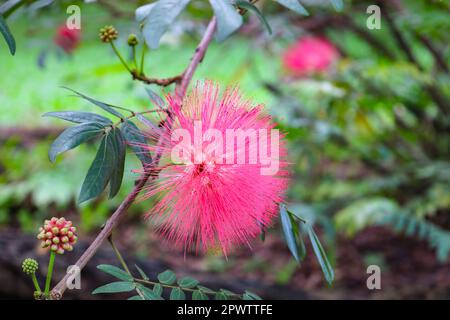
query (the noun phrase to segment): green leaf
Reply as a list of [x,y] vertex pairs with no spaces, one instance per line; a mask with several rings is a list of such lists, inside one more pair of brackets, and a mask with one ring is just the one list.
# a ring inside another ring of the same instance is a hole
[[332,267],[320,242],[316,234],[311,226],[307,227],[309,237],[315,254],[318,261],[324,274],[325,278],[330,285],[333,282],[334,278],[334,272]]
[[269,34],[272,34],[272,30],[268,22],[264,16],[256,6],[249,2],[244,0],[238,0],[237,2],[236,0],[236,5],[241,8],[254,12],[262,23],[263,23],[267,30]]
[[143,279],[145,280],[149,280],[149,278],[145,273],[139,266],[135,265],[136,268],[140,274],[142,278]]
[[171,270],[166,270],[158,275],[157,277],[160,282],[164,284],[170,285],[174,284],[176,280],[176,276],[174,272]]
[[190,277],[185,277],[178,281],[179,286],[183,288],[192,288],[198,285],[198,281]]
[[238,295],[233,292],[229,290],[225,289],[220,289],[220,293],[221,292],[228,296],[229,297],[233,297]]
[[163,292],[163,289],[161,285],[159,284],[155,284],[153,288],[153,291],[156,295],[161,296]]
[[343,0],[330,0],[331,3],[336,11],[342,11],[344,6]]
[[150,13],[152,9],[156,3],[151,3],[149,4],[143,5],[137,8],[135,12],[135,18],[137,22],[142,23],[145,19]]
[[100,264],[102,265],[98,265],[97,268],[98,269],[115,277],[121,280],[126,281],[133,281],[133,277],[130,275],[125,271],[115,266],[106,264]]
[[126,300],[144,300],[141,296],[137,295],[135,295],[131,297]]
[[141,114],[137,113],[136,115],[136,119],[143,124],[148,127],[152,128],[154,130],[158,130],[157,126],[154,124],[144,116]]
[[289,249],[297,262],[300,262],[300,258],[298,246],[297,245],[296,236],[294,232],[294,228],[292,222],[292,221],[284,205],[280,205],[280,214],[282,226],[282,228],[285,240]]
[[95,158],[88,171],[80,191],[78,202],[81,203],[97,196],[104,190],[110,179],[114,169],[114,154],[112,151],[114,148],[112,139],[108,133],[103,138]]
[[102,286],[95,289],[92,293],[93,294],[110,293],[129,292],[135,289],[135,285],[133,282],[125,281],[120,281],[116,282],[113,282]]
[[68,128],[61,133],[54,141],[51,146],[48,153],[50,161],[53,162],[55,161],[57,155],[64,152],[74,148],[83,143],[95,137],[99,136],[100,133],[104,131],[104,127],[97,123],[91,122],[87,122]]
[[45,117],[53,117],[57,118],[76,123],[80,123],[93,122],[98,123],[104,126],[111,125],[112,121],[107,118],[97,114],[88,112],[74,111],[63,111],[61,112],[48,112],[43,115]]
[[246,290],[244,294],[243,295],[243,300],[261,300],[263,299],[254,293],[247,290]]
[[292,211],[287,208],[286,209],[286,210],[291,217],[295,222],[295,220],[299,221],[303,223],[306,223],[306,220],[296,211]]
[[235,7],[227,0],[209,0],[210,2],[217,20],[217,25],[216,40],[220,42],[224,40],[240,27],[242,25],[243,19],[241,15],[237,11]]
[[214,294],[215,292],[215,291],[209,288],[199,285],[197,285],[197,288],[201,290],[203,292],[209,294]]
[[157,294],[152,290],[140,284],[138,284],[137,287],[142,293],[145,299],[148,300],[163,300],[161,296]]
[[155,92],[151,89],[147,87],[145,89],[151,101],[158,107],[162,109],[163,109],[165,104],[161,97]]
[[208,296],[206,294],[199,290],[195,290],[192,294],[192,300],[209,300]]
[[309,15],[308,11],[303,7],[299,1],[300,0],[275,0],[279,3],[285,7],[299,14],[307,16]]
[[300,261],[303,261],[306,255],[306,247],[304,242],[303,237],[300,233],[300,224],[298,227],[298,233],[297,242],[299,255]]
[[121,126],[122,131],[124,138],[138,158],[139,158],[143,165],[151,163],[152,159],[150,152],[144,147],[147,142],[145,137],[143,134],[135,124],[129,120],[126,120]]
[[186,296],[184,292],[179,288],[173,288],[171,291],[170,296],[170,300],[185,300],[186,298]]
[[5,20],[1,14],[0,17],[0,31],[2,34],[9,48],[11,55],[14,55],[16,51],[16,43],[14,38]]
[[228,296],[225,293],[221,292],[217,292],[215,295],[215,300],[228,300]]
[[154,49],[158,48],[160,39],[177,17],[184,9],[191,0],[160,0],[155,2],[149,11],[147,17],[145,18],[144,25],[142,32],[146,43],[150,48]]
[[121,186],[124,172],[124,168],[126,152],[125,138],[123,136],[120,130],[116,128],[113,128],[110,134],[112,141],[113,150],[112,150],[114,162],[113,165],[113,169],[110,180],[110,189],[109,198],[113,198],[118,192]]
[[62,87],[64,88],[70,91],[71,91],[82,98],[89,101],[90,102],[106,111],[114,115],[119,118],[123,119],[124,117],[123,115],[114,109],[114,108],[118,108],[114,106],[106,103],[104,103],[89,97],[81,93],[67,87]]

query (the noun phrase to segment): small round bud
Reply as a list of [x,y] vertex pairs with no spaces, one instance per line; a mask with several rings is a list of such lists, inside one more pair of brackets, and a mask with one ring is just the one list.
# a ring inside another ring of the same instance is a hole
[[102,28],[101,27],[99,34],[101,41],[107,43],[117,39],[118,35],[118,31],[112,26],[106,26]]
[[38,263],[36,260],[29,258],[28,258],[23,261],[22,266],[23,272],[29,275],[34,274],[38,269]]
[[128,45],[134,47],[132,46],[136,46],[139,42],[137,36],[134,34],[130,34],[128,37]]

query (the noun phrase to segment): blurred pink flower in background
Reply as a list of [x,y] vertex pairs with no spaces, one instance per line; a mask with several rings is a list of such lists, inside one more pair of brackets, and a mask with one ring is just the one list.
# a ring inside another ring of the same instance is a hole
[[[287,151],[281,135],[277,136],[277,144],[275,148],[272,144],[273,137],[269,135],[269,150],[264,151],[248,141],[243,151],[233,143],[231,152],[227,144],[223,152],[210,153],[212,144],[217,146],[217,139],[200,143],[200,154],[183,156],[182,161],[174,163],[172,154],[174,147],[181,143],[173,140],[173,133],[180,128],[194,137],[196,130],[201,130],[203,134],[213,129],[225,136],[227,130],[270,131],[275,126],[270,116],[264,113],[262,105],[253,105],[250,101],[243,99],[236,87],[221,93],[219,86],[209,82],[200,83],[181,102],[172,96],[167,98],[172,117],[163,122],[168,136],[163,136],[164,144],[162,155],[161,171],[158,178],[146,189],[145,198],[156,196],[158,201],[147,215],[159,226],[163,238],[180,247],[199,250],[220,249],[226,254],[234,245],[249,245],[251,239],[256,237],[271,224],[272,220],[278,213],[278,203],[283,201],[288,179],[286,155]],[[262,161],[241,163],[222,161],[230,154],[236,155],[240,152],[249,152],[251,148],[257,148],[258,153],[277,154],[278,170],[273,174],[265,175],[261,173],[261,168],[267,166]],[[195,148],[195,143],[183,141],[187,150]],[[147,151],[155,151],[156,146],[146,145]],[[202,127],[197,127],[200,120]],[[154,135],[151,130],[148,135]]]
[[79,29],[70,29],[64,24],[60,26],[59,26],[57,30],[56,34],[54,38],[54,41],[57,46],[61,48],[67,53],[72,53],[78,46],[81,38],[81,34]]
[[291,75],[298,76],[303,76],[326,71],[330,66],[334,62],[338,59],[339,55],[338,51],[334,45],[325,38],[319,37],[306,36],[299,39],[285,50],[282,57],[282,61],[285,68]]

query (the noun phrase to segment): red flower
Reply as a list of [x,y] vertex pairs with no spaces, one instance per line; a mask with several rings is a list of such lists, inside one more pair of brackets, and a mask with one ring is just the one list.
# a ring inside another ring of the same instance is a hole
[[289,73],[295,76],[302,76],[326,71],[333,62],[336,61],[339,55],[338,51],[333,44],[324,38],[312,37],[304,37],[299,39],[296,43],[288,47],[284,53],[282,58],[284,66]]
[[[262,105],[256,105],[242,97],[237,89],[229,89],[221,93],[220,86],[206,82],[197,85],[181,102],[172,97],[168,97],[168,105],[173,117],[164,122],[167,132],[164,139],[159,178],[149,185],[145,193],[145,198],[155,197],[159,200],[148,214],[160,227],[164,238],[187,249],[220,249],[226,254],[234,245],[247,244],[269,226],[278,213],[278,203],[283,201],[288,181],[286,155],[287,151],[282,135],[279,136],[271,117],[264,113]],[[152,152],[155,147],[149,145],[143,147]],[[243,131],[253,137],[244,138]],[[239,136],[235,142],[233,133]],[[262,155],[271,157],[264,160]],[[275,170],[268,170],[269,166]]]
[[80,29],[69,29],[65,24],[60,26],[57,30],[54,40],[55,44],[61,48],[67,53],[71,53],[78,47],[80,40]]

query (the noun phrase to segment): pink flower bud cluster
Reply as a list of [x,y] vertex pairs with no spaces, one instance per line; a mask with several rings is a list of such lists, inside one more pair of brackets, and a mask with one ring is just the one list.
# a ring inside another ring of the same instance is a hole
[[73,246],[77,241],[76,228],[72,226],[72,222],[67,220],[64,218],[58,218],[54,217],[49,220],[45,220],[44,226],[39,229],[39,233],[37,238],[42,241],[41,246],[44,248],[50,247],[51,250],[59,254],[63,254],[66,251],[73,251]]

